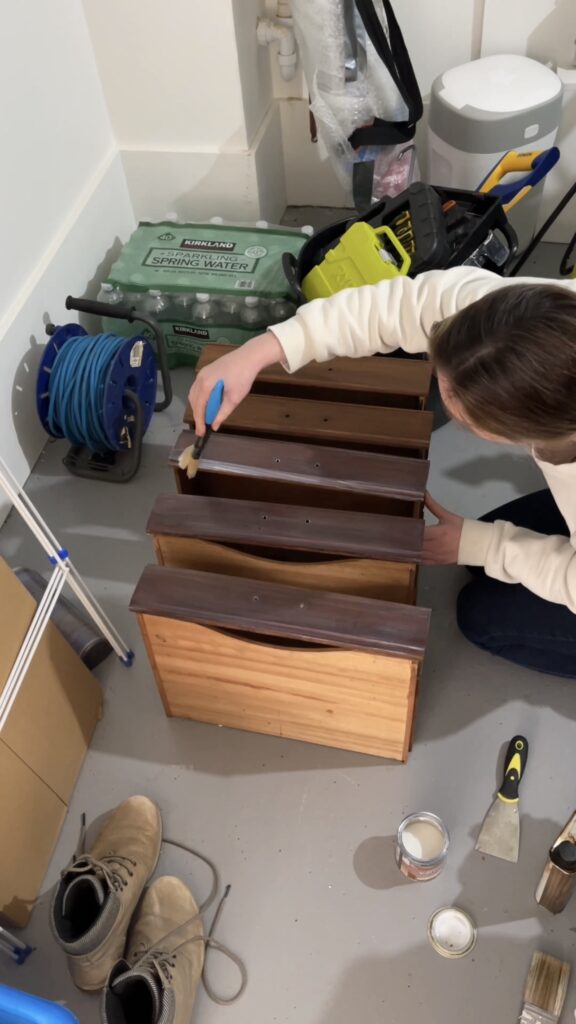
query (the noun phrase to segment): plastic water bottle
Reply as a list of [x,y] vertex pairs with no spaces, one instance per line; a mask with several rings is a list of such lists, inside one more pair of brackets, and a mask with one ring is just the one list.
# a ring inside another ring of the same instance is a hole
[[125,303],[128,307],[137,309],[138,310],[142,309],[143,304],[146,294],[142,292],[128,291],[125,295]]
[[197,293],[195,303],[192,310],[192,318],[194,323],[206,325],[213,322],[216,309],[215,304],[208,293]]
[[264,310],[259,298],[255,296],[247,296],[244,300],[240,313],[240,318],[243,324],[247,326],[254,326],[262,323],[264,319]]
[[152,316],[157,317],[166,311],[167,305],[166,301],[159,289],[149,289],[147,294],[142,304],[143,311]]
[[271,322],[279,323],[293,317],[296,311],[296,307],[294,303],[288,300],[278,299],[271,302],[270,312]]
[[124,299],[122,291],[108,282],[103,282],[100,286],[100,290],[97,297],[97,301],[111,305],[118,305],[122,303]]
[[226,322],[233,323],[237,323],[240,318],[241,304],[239,299],[233,295],[225,295],[220,298],[219,306],[225,318]]
[[175,317],[182,320],[189,321],[191,313],[193,300],[192,294],[184,292],[175,295],[173,312]]

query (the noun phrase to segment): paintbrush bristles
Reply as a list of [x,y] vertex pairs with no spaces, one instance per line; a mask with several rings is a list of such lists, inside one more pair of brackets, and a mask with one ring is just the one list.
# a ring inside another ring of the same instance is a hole
[[199,459],[195,457],[195,446],[187,446],[181,453],[178,459],[178,464],[180,469],[186,472],[188,479],[191,479],[195,477],[198,469]]
[[196,476],[198,469],[199,463],[199,459],[191,459],[186,470],[188,479],[192,479]]
[[570,974],[570,965],[555,958],[537,951],[533,956],[524,991],[524,1008],[520,1020],[521,1024],[557,1024],[565,1002]]
[[185,448],[181,453],[178,459],[179,468],[186,472],[188,479],[194,478],[197,474],[200,457],[212,431],[210,425],[207,424],[205,434],[201,437],[195,435],[193,444]]

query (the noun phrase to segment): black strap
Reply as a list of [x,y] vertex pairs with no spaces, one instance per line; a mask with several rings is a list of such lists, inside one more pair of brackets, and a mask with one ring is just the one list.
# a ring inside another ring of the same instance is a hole
[[355,150],[365,146],[377,146],[400,145],[409,143],[413,140],[416,129],[416,123],[408,122],[392,122],[375,118],[371,124],[356,129],[349,138],[350,143]]
[[354,0],[368,36],[378,55],[385,65],[407,108],[408,116],[406,121],[396,122],[375,118],[373,124],[356,129],[352,134],[349,141],[354,148],[370,145],[389,145],[406,143],[414,137],[416,124],[423,114],[422,98],[409,55],[399,26],[389,0],[381,0],[388,24],[389,40],[375,9],[375,0]]
[[352,171],[352,193],[354,206],[359,215],[363,215],[370,209],[373,204],[373,188],[375,165],[374,160],[368,161],[357,161],[353,164]]

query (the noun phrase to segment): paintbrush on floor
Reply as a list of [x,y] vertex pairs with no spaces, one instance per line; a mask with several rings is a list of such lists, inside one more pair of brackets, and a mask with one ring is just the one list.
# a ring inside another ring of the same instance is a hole
[[205,414],[206,431],[202,437],[195,436],[194,443],[183,450],[180,455],[178,461],[179,468],[187,472],[187,476],[190,480],[196,476],[201,455],[212,431],[212,425],[221,407],[224,391],[224,382],[220,379],[211,391],[206,407]]
[[558,1024],[565,1002],[570,974],[570,965],[551,956],[536,951],[533,955],[524,991],[524,1004],[518,1024]]

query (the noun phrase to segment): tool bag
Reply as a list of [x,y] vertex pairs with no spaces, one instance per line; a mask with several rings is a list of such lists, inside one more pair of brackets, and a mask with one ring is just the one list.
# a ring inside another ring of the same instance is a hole
[[[352,279],[352,275],[365,273],[361,261],[332,278],[321,270],[328,254],[335,251],[351,226],[364,224],[373,227],[377,233],[385,223],[397,228],[399,219],[409,214],[415,246],[410,256],[410,266],[391,267],[390,262],[382,263],[383,279],[406,272],[413,277],[426,270],[446,268],[466,264],[480,266],[505,275],[517,249],[517,239],[498,198],[490,195],[429,186],[422,183],[414,183],[401,195],[392,199],[387,197],[353,220],[341,221],[320,230],[307,241],[297,257],[287,253],[283,257],[283,267],[295,301],[302,304],[314,297],[328,296],[341,288],[375,282],[373,278]],[[434,380],[427,407],[434,413],[434,430],[448,421]],[[460,210],[468,222],[460,226],[453,216]],[[504,258],[494,262],[494,244]],[[405,358],[425,358],[404,353],[395,354]],[[332,287],[338,277],[338,285]]]
[[[296,257],[287,253],[283,255],[283,267],[295,301],[300,304],[314,297],[325,297],[342,288],[376,282],[368,277],[346,280],[333,289],[309,291],[306,282],[310,282],[316,268],[320,268],[329,253],[336,249],[345,233],[355,224],[368,224],[377,231],[386,224],[410,254],[410,267],[394,267],[389,263],[382,263],[382,280],[403,272],[413,277],[427,270],[449,268],[466,264],[478,266],[505,275],[517,250],[517,239],[497,196],[414,183],[398,197],[386,197],[356,218],[337,222],[322,229],[309,238]],[[400,232],[399,223],[407,220],[411,227],[412,241],[411,246]],[[502,256],[501,263],[494,259],[494,244],[496,240]],[[362,274],[362,266],[358,260],[357,269]]]

